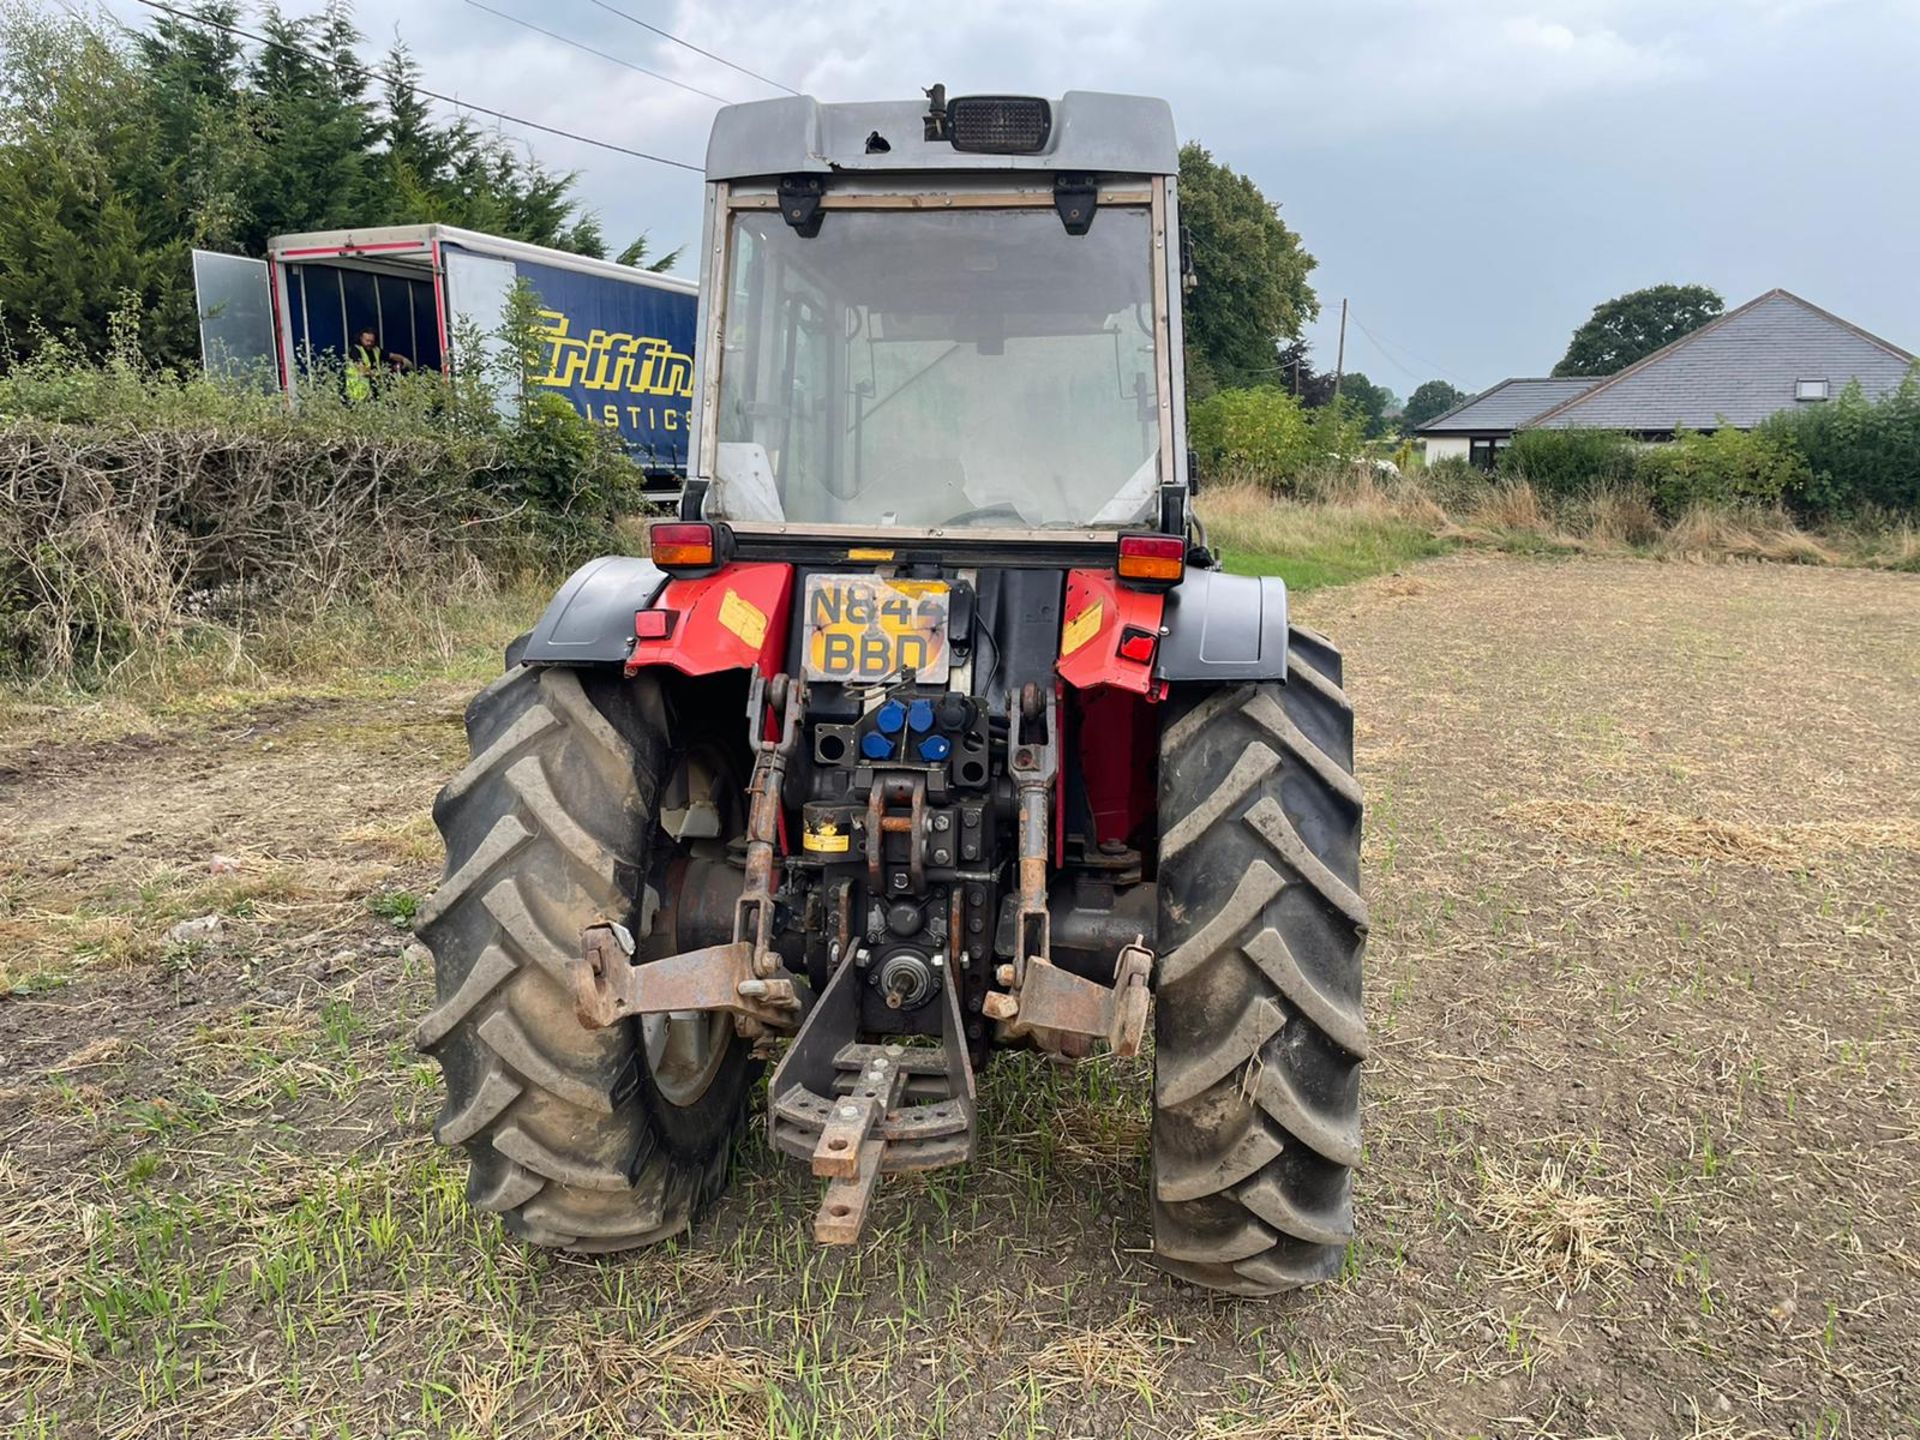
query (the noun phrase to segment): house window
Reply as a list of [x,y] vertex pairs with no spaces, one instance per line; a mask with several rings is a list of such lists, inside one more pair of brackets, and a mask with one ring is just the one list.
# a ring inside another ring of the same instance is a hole
[[1824,401],[1830,398],[1829,380],[1823,379],[1799,379],[1796,383],[1796,401]]
[[1491,472],[1494,468],[1499,450],[1504,447],[1504,441],[1490,437],[1477,437],[1470,440],[1469,460],[1474,467]]

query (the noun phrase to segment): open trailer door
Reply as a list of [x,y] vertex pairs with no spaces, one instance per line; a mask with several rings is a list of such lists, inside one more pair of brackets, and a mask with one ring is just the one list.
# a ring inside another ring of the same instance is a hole
[[511,343],[505,328],[519,274],[512,260],[470,253],[450,246],[442,250],[449,322],[459,341],[455,346],[458,368],[479,372],[501,408],[519,397],[507,392],[515,385]]
[[210,375],[267,389],[280,388],[283,383],[278,364],[273,312],[269,291],[269,268],[266,261],[196,249],[191,252],[203,367]]

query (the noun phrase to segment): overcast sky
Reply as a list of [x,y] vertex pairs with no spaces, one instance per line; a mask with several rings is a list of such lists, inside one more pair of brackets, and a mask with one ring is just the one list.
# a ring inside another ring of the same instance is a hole
[[[1401,395],[1435,375],[1476,390],[1508,375],[1546,373],[1596,302],[1628,289],[1666,281],[1708,283],[1732,305],[1781,285],[1908,349],[1920,350],[1920,0],[1285,0],[976,0],[955,6],[868,0],[612,0],[608,3],[746,67],[829,101],[909,97],[938,80],[952,92],[1103,89],[1160,95],[1171,100],[1180,132],[1253,177],[1319,262],[1312,278],[1324,309],[1309,332],[1322,366],[1332,366],[1340,297],[1352,302],[1346,362]],[[698,163],[715,102],[521,29],[462,0],[358,0],[359,23],[378,47],[397,33],[416,51],[429,86],[578,132]],[[615,248],[643,228],[663,250],[698,240],[698,176],[538,135],[532,149],[552,166],[575,169]],[[485,0],[486,4],[731,100],[779,92],[652,35],[589,0]]]

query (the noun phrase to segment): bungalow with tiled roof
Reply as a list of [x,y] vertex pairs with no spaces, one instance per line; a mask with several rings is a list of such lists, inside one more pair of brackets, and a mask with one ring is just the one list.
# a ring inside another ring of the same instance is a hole
[[1668,439],[1679,429],[1752,428],[1779,410],[1826,402],[1855,380],[1870,397],[1892,391],[1915,364],[1917,357],[1786,291],[1777,288],[1722,315],[1610,377],[1595,378],[1510,379],[1421,426],[1415,433],[1425,441],[1428,463],[1453,454],[1490,469],[1499,451],[1518,429],[1586,427],[1622,431],[1648,441]]

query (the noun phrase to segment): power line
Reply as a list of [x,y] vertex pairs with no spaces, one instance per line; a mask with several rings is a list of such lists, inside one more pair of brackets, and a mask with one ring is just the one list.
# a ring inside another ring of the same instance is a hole
[[199,24],[301,56],[318,65],[353,70],[363,79],[384,78],[416,95],[548,134],[648,161],[696,173],[703,173],[702,166],[665,157],[519,117],[503,111],[459,99],[392,76],[378,76],[357,61],[346,61],[322,56],[304,48],[153,0],[136,0],[142,5],[186,21]]
[[1417,380],[1423,378],[1406,366],[1360,322],[1356,315],[1354,323],[1373,345],[1378,355],[1387,362],[1390,366],[1410,379]]
[[744,75],[791,95],[799,95],[800,92],[780,82],[750,70],[649,23],[603,0],[591,0],[600,8],[660,37]]
[[697,95],[725,104],[733,103],[727,98],[600,50],[556,32],[485,4],[482,0],[464,0],[467,4],[523,28],[602,59]]
[[1354,322],[1387,360],[1411,379],[1419,380],[1437,375],[1451,384],[1457,384],[1445,370],[1409,350],[1400,350],[1408,357],[1427,367],[1430,373],[1424,377],[1399,362],[1387,345],[1370,331],[1355,314]]

